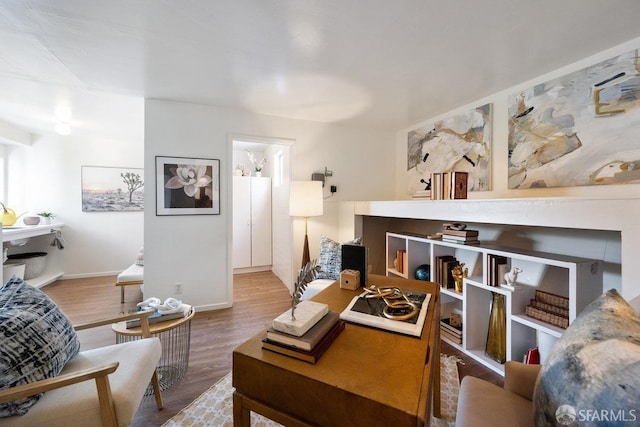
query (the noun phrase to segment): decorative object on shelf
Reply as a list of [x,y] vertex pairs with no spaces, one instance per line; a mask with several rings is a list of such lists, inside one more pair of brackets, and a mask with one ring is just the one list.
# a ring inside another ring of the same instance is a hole
[[156,156],[156,215],[220,215],[220,159],[212,159],[157,156]]
[[3,224],[1,225],[6,227],[13,226],[18,218],[25,214],[16,215],[15,211],[10,208],[7,208],[4,204],[0,202],[0,206],[2,207],[2,212],[0,215],[0,222]]
[[505,363],[506,359],[506,319],[505,296],[496,292],[492,292],[492,302],[490,314],[485,353],[487,356],[501,364]]
[[516,286],[516,283],[518,275],[523,270],[517,267],[513,267],[509,272],[504,275],[504,279],[505,279],[507,285],[512,287]]
[[267,160],[264,158],[258,161],[255,157],[254,153],[248,150],[247,149],[247,153],[250,161],[254,166],[255,172],[256,172],[256,176],[261,176],[262,168],[263,170],[265,163],[266,165]]
[[6,264],[25,264],[24,280],[29,280],[41,275],[45,269],[46,263],[47,252],[28,252],[25,253],[9,255]]
[[463,289],[463,279],[468,277],[468,268],[463,268],[466,263],[460,263],[452,268],[452,274],[454,281],[455,286],[454,288],[457,293],[462,293]]
[[237,163],[236,168],[234,171],[234,175],[237,176],[243,176],[244,174],[244,167],[242,164],[238,164]]
[[38,213],[38,216],[41,217],[41,223],[46,225],[47,224],[51,224],[51,220],[55,219],[55,214],[51,212],[45,211]]
[[[289,215],[292,216],[304,217],[305,230],[302,262],[301,264],[302,268],[310,261],[308,237],[307,229],[308,225],[308,218],[311,216],[319,216],[323,215],[323,200],[322,183],[318,181],[290,181]],[[340,267],[337,272],[336,279],[342,269]]]
[[444,223],[442,226],[444,231],[452,230],[459,231],[466,230],[467,226],[466,224],[462,223]]
[[41,217],[39,216],[27,216],[23,218],[23,223],[26,225],[37,225],[40,223],[41,219]]
[[490,189],[491,132],[492,122],[492,105],[489,103],[438,121],[431,126],[413,130],[408,133],[407,142],[407,157],[408,193],[413,194],[430,189],[432,199],[436,185],[431,181],[431,174],[435,172],[448,172],[452,171],[469,173],[467,186],[469,191],[485,191]]
[[302,295],[310,282],[311,282],[315,279],[320,268],[316,259],[312,261],[307,262],[301,270],[299,270],[297,279],[294,284],[294,288],[292,293],[291,310],[291,319],[295,321],[295,308],[300,303]]
[[422,264],[416,268],[414,276],[416,280],[430,281],[430,265],[426,264]]
[[531,300],[525,309],[525,314],[530,317],[553,325],[565,329],[569,326],[569,298],[547,292],[535,290],[535,299]]
[[106,167],[82,166],[81,170],[82,206],[82,212],[144,211],[144,193],[143,168]]

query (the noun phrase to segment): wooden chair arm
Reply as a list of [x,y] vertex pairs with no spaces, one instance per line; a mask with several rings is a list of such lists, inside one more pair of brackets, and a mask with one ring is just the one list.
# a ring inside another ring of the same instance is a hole
[[154,310],[147,310],[118,316],[76,325],[74,325],[74,330],[79,331],[120,322],[139,318],[143,337],[148,339],[151,335],[148,319],[150,315],[154,313]]
[[115,371],[119,365],[118,361],[106,365],[102,365],[61,375],[54,377],[2,390],[0,390],[0,403],[4,403],[24,398],[59,388],[85,381],[107,376]]

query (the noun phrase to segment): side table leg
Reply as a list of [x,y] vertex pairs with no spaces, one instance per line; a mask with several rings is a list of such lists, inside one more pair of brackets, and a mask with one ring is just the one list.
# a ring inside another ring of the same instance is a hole
[[243,396],[240,394],[234,391],[233,396],[233,423],[234,427],[250,427],[251,422],[250,417],[251,417],[250,410],[243,406]]

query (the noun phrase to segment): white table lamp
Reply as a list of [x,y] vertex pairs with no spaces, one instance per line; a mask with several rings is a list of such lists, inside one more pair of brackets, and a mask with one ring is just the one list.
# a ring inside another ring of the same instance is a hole
[[313,216],[319,216],[323,214],[323,195],[322,182],[318,181],[291,181],[290,186],[289,215],[292,216],[304,217],[305,223],[305,231],[303,252],[302,261],[302,268],[310,259],[307,227],[308,217]]

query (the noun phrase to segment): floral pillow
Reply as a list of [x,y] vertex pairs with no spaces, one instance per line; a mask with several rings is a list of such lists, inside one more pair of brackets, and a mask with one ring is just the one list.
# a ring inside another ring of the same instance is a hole
[[[318,279],[326,279],[337,280],[339,279],[342,268],[341,252],[342,244],[324,236],[321,236],[320,245],[320,252],[319,261],[320,269],[316,277]],[[345,244],[360,245],[362,241],[361,237],[344,243]]]
[[[80,346],[79,340],[71,323],[55,303],[43,292],[14,276],[0,289],[0,390],[52,377],[58,375],[68,361],[78,353]],[[10,402],[0,404],[0,417],[25,414],[40,398],[41,394]]]

